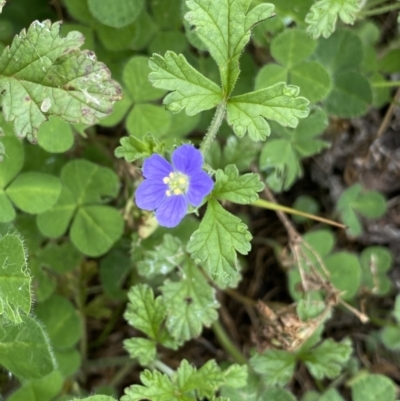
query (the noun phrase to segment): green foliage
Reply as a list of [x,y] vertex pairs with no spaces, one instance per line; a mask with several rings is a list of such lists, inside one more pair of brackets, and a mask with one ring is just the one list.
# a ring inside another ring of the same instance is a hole
[[354,380],[352,384],[352,397],[353,401],[371,401],[379,399],[390,401],[394,401],[395,399],[396,388],[395,385],[389,378],[382,375],[374,374],[368,374],[360,377]]
[[393,310],[392,314],[396,322],[396,325],[388,325],[383,328],[381,332],[381,339],[384,345],[389,349],[397,352],[400,348],[400,295],[397,295],[395,302],[394,310]]
[[218,170],[216,174],[216,183],[213,192],[213,196],[220,200],[226,200],[241,204],[250,204],[258,199],[258,193],[265,187],[260,181],[260,177],[256,174],[250,173],[240,176],[237,167],[234,165],[229,165],[224,169],[226,171]]
[[[60,177],[63,185],[60,197],[57,203],[48,211],[39,215],[37,219],[38,226],[41,232],[48,237],[54,238],[61,237],[67,230],[72,219],[70,234],[71,239],[75,246],[83,253],[90,256],[98,256],[107,252],[122,234],[123,221],[121,216],[113,207],[98,204],[116,196],[118,191],[118,178],[112,170],[92,163],[85,160],[72,160],[63,167]],[[91,232],[90,237],[85,234]]]
[[237,96],[230,98],[227,108],[227,123],[232,126],[235,133],[239,138],[243,137],[247,132],[254,141],[265,140],[270,135],[271,129],[266,119],[274,120],[284,127],[289,127],[293,128],[297,126],[299,119],[307,117],[309,113],[308,104],[308,100],[299,96],[299,88],[295,86],[290,86],[283,83],[278,83],[273,86],[253,92]]
[[189,0],[186,3],[190,11],[185,17],[190,23],[196,26],[196,32],[199,38],[205,45],[216,62],[219,68],[221,76],[221,81],[224,94],[227,98],[231,93],[236,83],[240,71],[239,66],[239,59],[244,48],[250,38],[251,28],[255,25],[269,18],[273,15],[274,7],[272,4],[264,3],[257,6],[248,11],[251,0],[244,0],[233,2],[210,2],[207,0]]
[[34,318],[27,315],[22,317],[22,322],[18,325],[3,324],[0,328],[0,356],[1,364],[8,370],[21,379],[27,380],[38,379],[50,374],[56,367],[55,360],[51,350],[48,338],[41,324]]
[[207,210],[198,230],[194,232],[189,241],[187,249],[191,254],[196,264],[202,263],[207,272],[219,287],[223,288],[227,286],[235,286],[240,277],[236,251],[242,254],[247,254],[250,249],[250,241],[252,237],[248,231],[246,225],[240,221],[240,219],[223,209],[216,200],[212,199],[208,203]]
[[288,189],[292,186],[296,179],[302,176],[302,168],[300,162],[302,158],[309,157],[330,145],[326,142],[315,137],[321,134],[328,124],[326,114],[320,109],[316,109],[305,119],[300,121],[297,127],[293,129],[284,128],[276,124],[271,124],[272,130],[272,134],[271,138],[263,147],[261,151],[259,164],[261,169],[267,173],[267,177],[266,182],[271,189],[277,192]]
[[277,385],[283,386],[289,382],[294,372],[296,357],[294,354],[281,350],[268,350],[261,354],[256,354],[251,358],[250,363],[252,367],[257,373],[261,374],[265,383],[270,386]]
[[336,206],[342,218],[343,222],[347,225],[349,234],[356,237],[362,234],[362,226],[358,216],[358,214],[364,217],[372,219],[381,217],[386,211],[386,202],[384,197],[379,192],[373,191],[369,191],[365,192],[360,184],[354,184],[343,192]]
[[166,306],[167,312],[167,316],[166,327],[175,339],[180,343],[196,337],[201,333],[203,326],[210,326],[212,322],[216,320],[218,316],[216,309],[219,305],[215,297],[215,290],[210,286],[200,270],[190,261],[184,264],[181,269],[181,276],[179,281],[173,282],[169,280],[165,281],[161,289]]
[[110,74],[103,64],[96,61],[96,57],[92,53],[78,50],[84,39],[79,32],[71,32],[65,38],[59,37],[60,23],[51,24],[49,20],[44,22],[35,21],[27,31],[23,31],[15,37],[10,47],[5,49],[0,58],[0,87],[2,95],[1,101],[3,114],[6,121],[13,121],[16,134],[21,137],[27,136],[33,142],[36,138],[38,129],[49,115],[56,115],[71,123],[81,123],[91,125],[112,112],[112,103],[120,98],[120,88],[118,84],[110,79]]
[[330,339],[329,339],[322,342],[319,346],[309,349],[305,352],[300,354],[300,359],[304,362],[312,376],[313,376],[317,379],[321,379],[327,377],[332,379],[338,376],[351,355],[352,351],[351,343],[349,339],[344,340],[340,344]]
[[356,0],[318,0],[311,8],[304,21],[308,24],[307,32],[315,38],[317,38],[321,35],[326,38],[330,36],[334,32],[338,16],[345,24],[353,24],[355,21],[357,12],[359,11],[359,2]]
[[[180,366],[172,378],[156,370],[152,371],[146,370],[140,374],[143,385],[135,385],[131,386],[125,390],[126,395],[121,398],[121,401],[137,401],[147,399],[151,401],[160,401],[164,400],[179,401],[194,401],[199,398],[212,397],[219,387],[225,384],[238,388],[245,385],[246,373],[246,369],[233,365],[228,369],[222,372],[215,361],[211,360],[205,364],[199,369],[194,368],[184,359]],[[238,369],[242,372],[241,380],[238,380]],[[235,380],[231,379],[230,375],[234,375]]]
[[27,256],[22,239],[16,234],[7,234],[0,238],[0,264],[2,273],[0,277],[0,320],[4,326],[11,323],[22,323],[25,315],[29,314],[31,307],[31,277],[28,271],[27,264]]

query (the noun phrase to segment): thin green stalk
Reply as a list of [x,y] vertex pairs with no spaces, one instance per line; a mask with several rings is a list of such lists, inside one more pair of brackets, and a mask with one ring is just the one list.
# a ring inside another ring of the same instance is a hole
[[209,149],[217,134],[224,119],[226,110],[226,102],[222,101],[217,107],[217,108],[210,126],[201,144],[200,149],[204,156]]
[[346,226],[340,223],[327,219],[311,214],[287,207],[271,202],[267,201],[263,199],[259,199],[251,204],[252,205],[272,210],[278,210],[286,213],[293,214],[309,218],[327,224],[335,226],[341,228],[346,228]]
[[372,83],[372,86],[375,87],[379,88],[390,87],[400,87],[400,81],[386,81],[384,82],[378,82]]
[[222,326],[219,321],[215,321],[212,325],[213,331],[221,345],[228,354],[231,355],[234,360],[239,364],[243,365],[247,364],[247,361],[240,351],[237,348],[231,340]]
[[395,3],[397,4],[393,4],[384,6],[370,10],[362,11],[359,15],[363,17],[379,15],[381,14],[388,13],[388,12],[400,9],[400,3]]
[[153,364],[154,367],[167,375],[167,376],[172,377],[176,372],[171,368],[160,360],[156,360]]

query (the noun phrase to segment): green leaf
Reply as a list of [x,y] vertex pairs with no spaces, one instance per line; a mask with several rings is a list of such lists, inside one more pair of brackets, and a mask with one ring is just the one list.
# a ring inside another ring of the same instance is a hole
[[[71,228],[70,234],[73,244],[83,253],[89,256],[96,257],[106,253],[123,234],[124,221],[120,213],[112,207],[100,205],[88,205],[79,208],[74,218]],[[86,235],[90,232],[90,236]]]
[[359,236],[362,232],[362,227],[356,212],[368,218],[380,218],[386,211],[386,202],[384,197],[379,192],[373,191],[364,192],[360,184],[354,184],[343,192],[339,199],[336,207],[340,214],[344,223],[348,226],[348,231],[351,236]]
[[[292,208],[310,214],[317,214],[320,210],[320,206],[317,200],[311,196],[305,195],[301,195],[296,198],[295,202],[293,203]],[[308,222],[311,220],[306,217],[297,215],[293,215],[292,218],[296,223],[301,223]]]
[[327,39],[320,39],[315,54],[318,60],[333,73],[341,71],[356,70],[359,68],[363,58],[363,49],[361,40],[355,33],[349,30],[339,29],[332,36]]
[[132,338],[124,341],[124,347],[128,352],[132,359],[137,359],[141,365],[147,365],[151,362],[153,362],[156,358],[157,351],[155,342],[151,340],[144,338]]
[[23,30],[20,34],[15,37],[10,47],[7,47],[0,57],[0,91],[2,95],[2,109],[6,121],[13,121],[16,134],[21,137],[27,136],[31,140],[35,139],[39,126],[51,115],[56,115],[71,123],[82,123],[88,125],[93,125],[100,119],[111,113],[113,102],[120,99],[121,89],[118,84],[110,79],[110,73],[104,64],[97,62],[93,53],[79,50],[84,40],[83,35],[75,31],[68,34],[66,38],[61,38],[59,34],[60,26],[59,22],[52,24],[48,21],[40,22],[35,20],[27,31]]
[[267,350],[262,354],[256,353],[250,360],[251,367],[258,373],[262,375],[263,381],[266,385],[271,386],[278,385],[282,386],[288,383],[291,379],[294,373],[296,359],[295,354],[280,350]]
[[304,62],[297,65],[292,68],[289,73],[289,83],[300,87],[300,91],[302,95],[312,102],[315,103],[325,98],[331,89],[331,80],[330,76],[323,66],[319,63],[314,61],[307,61],[309,62]]
[[170,29],[181,29],[182,23],[181,0],[170,0],[166,2],[162,0],[151,0],[150,3],[151,10],[157,24],[161,29],[169,30]]
[[62,388],[63,384],[63,379],[59,371],[55,371],[42,378],[34,380],[29,381],[25,383],[16,391],[12,393],[10,397],[7,398],[8,401],[52,401]]
[[371,87],[367,79],[357,72],[353,71],[344,71],[346,72],[337,73],[333,79],[333,87],[327,98],[325,100],[325,107],[329,114],[335,115],[341,117],[347,118],[360,116],[366,113],[368,107],[372,101],[372,92]]
[[38,140],[38,144],[45,150],[51,153],[63,153],[70,149],[73,145],[74,141],[74,137],[71,125],[59,118],[51,116],[49,120],[41,125],[37,134]]
[[177,238],[169,234],[165,234],[161,243],[150,250],[145,250],[143,256],[143,260],[141,260],[137,263],[137,267],[139,274],[145,277],[150,278],[160,274],[165,275],[172,271],[175,267],[180,265],[185,260],[185,253],[182,242]]
[[166,324],[167,328],[174,338],[180,343],[199,336],[201,333],[203,326],[210,326],[218,317],[217,309],[219,305],[215,297],[215,290],[210,286],[198,267],[196,267],[190,260],[182,268],[180,281],[173,282],[167,279],[161,289],[166,307],[167,311],[167,317]]
[[356,16],[360,8],[359,0],[318,0],[311,8],[305,19],[306,24],[308,24],[307,32],[315,39],[322,35],[325,38],[329,37],[334,31],[338,17],[346,24],[353,24],[356,18]]
[[115,399],[109,396],[105,395],[95,395],[83,399],[79,398],[79,399],[75,398],[71,401],[116,401]]
[[12,203],[3,189],[0,189],[0,223],[6,223],[10,222],[14,220],[16,216],[16,213]]
[[82,360],[80,352],[74,348],[73,349],[63,350],[55,350],[54,353],[57,363],[59,372],[66,378],[71,376],[76,373],[79,369],[81,365]]
[[82,261],[83,256],[71,243],[67,242],[59,245],[52,243],[48,244],[45,248],[41,249],[37,256],[41,264],[54,271],[61,274],[67,273],[72,271],[77,268]]
[[32,214],[37,214],[42,213],[52,208],[57,201],[60,195],[62,187],[60,180],[57,177],[47,174],[35,172],[27,172],[19,175],[6,190],[6,193],[16,206],[23,211]]
[[99,270],[101,283],[105,293],[109,297],[114,300],[125,300],[126,296],[126,291],[123,287],[127,277],[132,269],[132,263],[127,253],[118,249],[112,249],[101,261]]
[[393,315],[398,323],[400,323],[400,295],[397,295],[395,302],[395,306],[394,308]]
[[100,126],[108,127],[112,127],[116,125],[123,120],[128,111],[132,105],[132,100],[128,94],[124,91],[123,99],[120,101],[115,103],[113,111],[109,116],[99,122]]
[[185,108],[188,115],[194,115],[202,111],[214,108],[222,99],[222,92],[220,87],[200,73],[188,63],[183,55],[178,55],[173,52],[169,51],[163,57],[155,53],[148,63],[152,71],[149,75],[150,82],[157,88],[162,88],[171,91],[165,98],[163,102],[169,110],[176,113]]
[[353,382],[352,389],[352,397],[353,401],[374,401],[378,400],[393,401],[395,400],[396,388],[395,384],[389,378],[382,375],[376,374],[369,374],[361,377]]
[[1,139],[3,143],[5,150],[4,157],[2,162],[0,162],[0,189],[4,189],[14,178],[21,170],[23,166],[24,162],[24,150],[20,140],[14,136],[7,135]]
[[393,49],[387,52],[379,62],[378,66],[379,70],[387,74],[396,73],[400,72],[400,50],[398,47],[397,49]]
[[121,28],[133,22],[139,15],[144,5],[144,0],[119,0],[117,4],[114,0],[88,0],[88,7],[92,15],[103,24],[116,28]]
[[358,259],[356,255],[346,252],[338,252],[329,256],[324,259],[325,265],[330,274],[329,281],[338,289],[344,293],[340,297],[347,300],[352,299],[356,294],[359,288],[361,280],[361,267]]
[[156,53],[160,54],[164,54],[168,51],[172,51],[177,54],[185,52],[185,51],[188,46],[188,41],[184,33],[179,30],[172,30],[170,31],[158,31],[150,44],[148,50],[150,54]]
[[272,4],[264,3],[257,6],[248,11],[251,0],[209,2],[209,0],[190,0],[185,3],[191,11],[185,15],[186,20],[196,27],[196,32],[199,38],[207,47],[220,69],[221,76],[221,80],[225,95],[229,96],[233,89],[240,71],[239,66],[239,59],[247,42],[249,41],[251,33],[251,28],[255,25],[273,16],[274,7]]
[[42,234],[51,238],[57,238],[63,235],[66,231],[77,207],[77,205],[73,194],[69,188],[63,185],[61,193],[57,202],[53,207],[53,208],[37,216],[37,225]]
[[298,64],[310,56],[314,51],[316,46],[316,42],[308,36],[304,30],[293,28],[295,29],[287,29],[273,39],[271,43],[271,54],[274,58],[277,61],[289,69]]
[[154,153],[163,153],[162,147],[156,139],[150,134],[146,134],[141,140],[133,136],[126,137],[122,137],[120,141],[121,146],[117,147],[115,151],[115,156],[118,158],[125,158],[126,161],[131,162],[150,156]]
[[360,260],[362,269],[362,285],[374,294],[381,295],[385,295],[390,291],[392,284],[390,279],[386,273],[391,267],[393,259],[390,251],[386,248],[379,246],[374,246],[364,249],[360,256]]
[[98,37],[102,45],[107,52],[103,53],[102,57],[108,57],[111,59],[106,63],[110,66],[110,61],[114,62],[120,67],[121,61],[117,59],[116,61],[113,60],[112,52],[117,52],[126,50],[130,56],[132,52],[128,52],[133,48],[135,38],[138,34],[138,25],[136,21],[132,23],[121,28],[115,28],[111,27],[101,24],[95,22],[94,25]]
[[319,398],[318,397],[318,401],[345,401],[343,397],[339,394],[337,390],[332,388],[327,391]]
[[74,196],[77,205],[101,202],[108,198],[114,198],[117,194],[119,190],[119,181],[118,177],[114,171],[108,168],[95,164],[84,159],[76,159],[78,160],[73,160],[64,165],[60,176],[63,184],[69,188]]
[[258,72],[255,79],[255,91],[265,88],[269,87],[281,82],[287,82],[288,78],[288,69],[277,64],[271,63],[262,67]]
[[252,235],[248,232],[247,227],[240,219],[223,209],[216,200],[212,199],[208,203],[207,210],[198,230],[194,232],[189,241],[187,249],[192,255],[196,264],[201,264],[218,286],[222,288],[229,286],[235,286],[240,277],[236,251],[244,255],[248,253],[251,249],[250,242]]
[[0,281],[0,316],[14,323],[21,323],[23,318],[23,314],[29,314],[31,307],[31,278],[28,271],[26,258],[27,257],[22,239],[17,234],[7,234],[0,238],[0,264],[1,268]]
[[[146,284],[139,284],[131,287],[128,293],[129,302],[124,316],[130,325],[146,334],[154,342],[158,342],[167,347],[176,348],[176,344],[164,326],[164,322],[166,315],[166,304],[162,296],[154,298],[153,290]],[[130,343],[128,339],[128,343],[127,348]],[[151,354],[145,354],[149,356]]]
[[0,359],[3,366],[12,373],[21,379],[28,380],[40,378],[52,372],[55,368],[55,362],[47,336],[42,327],[34,318],[27,315],[22,317],[22,322],[18,325],[0,324]]
[[35,301],[38,303],[42,302],[49,298],[54,292],[57,286],[56,279],[53,274],[49,273],[40,263],[38,259],[34,257],[30,259],[30,270],[33,277],[33,281],[32,283],[35,290]]
[[264,184],[260,182],[260,178],[258,174],[250,173],[239,176],[238,168],[234,165],[230,165],[225,168],[226,171],[218,170],[216,174],[216,183],[213,190],[213,196],[221,200],[227,200],[239,204],[249,204],[255,201],[259,198],[258,193],[264,189]]
[[350,358],[352,351],[351,340],[346,339],[340,343],[338,343],[330,339],[326,339],[320,346],[308,349],[306,353],[300,355],[300,357],[305,363],[312,376],[320,380],[326,377],[332,379],[339,375],[345,364]]
[[399,351],[400,349],[400,327],[391,326],[387,326],[385,327],[384,327],[380,334],[380,337],[382,342],[387,349],[394,351]]
[[[142,56],[134,56],[127,62],[123,71],[123,80],[128,91],[134,103],[140,103],[160,99],[165,93],[165,91],[154,88],[148,80],[149,73],[151,72],[152,59]],[[155,85],[153,86],[160,87]]]
[[50,339],[53,346],[58,349],[66,349],[70,348],[76,344],[82,335],[82,325],[78,313],[68,299],[58,295],[53,295],[51,298],[37,305],[36,310],[36,315],[45,326]]
[[138,104],[133,107],[126,120],[126,128],[130,135],[140,138],[144,138],[145,134],[150,133],[159,138],[165,135],[170,127],[171,123],[171,113],[161,106],[149,104]]
[[271,87],[230,98],[227,107],[227,121],[232,127],[237,136],[242,137],[247,132],[252,139],[256,141],[265,139],[270,133],[270,127],[266,119],[271,119],[286,127],[296,127],[300,118],[304,118],[308,116],[309,112],[307,99],[298,96],[299,92],[299,88],[294,86],[289,86],[284,83],[279,83]]
[[289,391],[282,388],[276,387],[270,387],[263,393],[263,397],[260,401],[266,400],[283,401],[297,401],[293,394],[289,392]]
[[137,401],[141,400],[160,401],[188,401],[206,398],[216,400],[213,396],[220,386],[225,383],[224,371],[223,373],[214,360],[210,360],[198,370],[191,365],[184,359],[178,369],[172,378],[156,370],[152,371],[146,370],[140,374],[140,378],[143,385],[134,385],[124,390],[126,395],[121,398],[121,401]]

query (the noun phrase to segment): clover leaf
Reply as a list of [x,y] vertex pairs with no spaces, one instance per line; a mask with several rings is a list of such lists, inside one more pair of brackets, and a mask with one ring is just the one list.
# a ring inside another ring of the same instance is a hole
[[282,66],[275,64],[268,64],[261,68],[257,75],[255,88],[258,90],[283,81],[300,87],[302,95],[312,102],[320,101],[326,97],[331,87],[331,79],[329,74],[321,63],[312,60],[307,60],[313,53],[316,46],[316,42],[310,38],[304,30],[297,29],[292,29],[286,30],[274,38],[271,43],[271,53],[275,60],[279,62]]
[[317,153],[330,145],[326,142],[316,137],[323,132],[328,125],[327,116],[321,109],[315,109],[309,117],[300,121],[298,126],[294,129],[284,128],[277,124],[271,123],[272,131],[272,137],[262,148],[259,161],[260,169],[267,172],[267,177],[266,181],[270,188],[276,192],[289,189],[293,184],[295,179],[302,176],[301,159]]
[[43,234],[54,239],[64,234],[72,221],[70,234],[73,244],[83,253],[90,256],[98,256],[108,251],[111,247],[122,235],[123,227],[123,219],[119,212],[111,207],[100,204],[117,195],[119,183],[118,178],[112,170],[97,165],[88,161],[77,159],[64,165],[60,176],[63,186],[59,200],[51,209],[37,216],[38,227]]
[[363,191],[361,184],[354,184],[343,192],[339,199],[336,207],[340,214],[344,223],[348,226],[348,233],[352,236],[356,237],[362,234],[362,226],[358,216],[358,213],[364,217],[372,219],[382,217],[386,211],[386,202],[384,197],[377,191]]
[[104,64],[97,62],[96,58],[92,52],[78,50],[84,40],[83,35],[77,32],[70,32],[65,38],[59,37],[60,25],[59,21],[53,24],[48,21],[41,22],[36,21],[31,24],[27,31],[23,30],[20,34],[15,37],[11,45],[5,49],[0,57],[0,86],[2,110],[6,121],[13,121],[14,130],[17,135],[34,141],[40,125],[51,115],[56,115],[71,123],[82,123],[88,125],[94,125],[99,119],[111,114],[113,102],[120,99],[121,90],[118,84],[110,79],[110,73]]
[[[3,139],[5,150],[5,158],[0,164],[0,222],[9,222],[15,219],[16,215],[13,204],[23,211],[30,214],[36,214],[41,213],[51,208],[57,201],[61,192],[61,181],[56,177],[48,174],[30,171],[25,173],[20,173],[24,162],[24,151],[21,141],[13,135],[7,134]],[[9,127],[6,125],[7,133]]]

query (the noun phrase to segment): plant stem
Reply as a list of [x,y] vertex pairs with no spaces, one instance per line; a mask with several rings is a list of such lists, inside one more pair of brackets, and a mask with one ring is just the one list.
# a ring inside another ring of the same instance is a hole
[[219,321],[215,321],[212,325],[212,328],[221,345],[228,354],[239,364],[243,365],[247,364],[247,360],[245,358],[228,336],[226,332],[222,326]]
[[314,215],[303,212],[271,202],[267,201],[263,199],[259,199],[251,204],[252,205],[272,210],[276,210],[281,211],[287,213],[294,214],[309,218],[318,221],[335,226],[341,228],[345,228],[346,226],[340,223],[327,219]]
[[386,81],[384,82],[380,82],[372,83],[372,86],[375,87],[379,88],[390,87],[400,87],[400,81]]
[[385,13],[396,10],[400,9],[400,3],[396,3],[398,4],[392,4],[384,6],[370,10],[364,11],[360,13],[360,16],[364,17],[371,16],[379,15]]
[[167,376],[172,377],[176,372],[167,365],[161,361],[160,360],[156,360],[153,364],[155,368],[166,374]]
[[200,149],[204,156],[209,149],[217,134],[224,119],[226,110],[226,102],[222,101],[217,107],[216,111],[213,118],[210,126],[201,144]]

